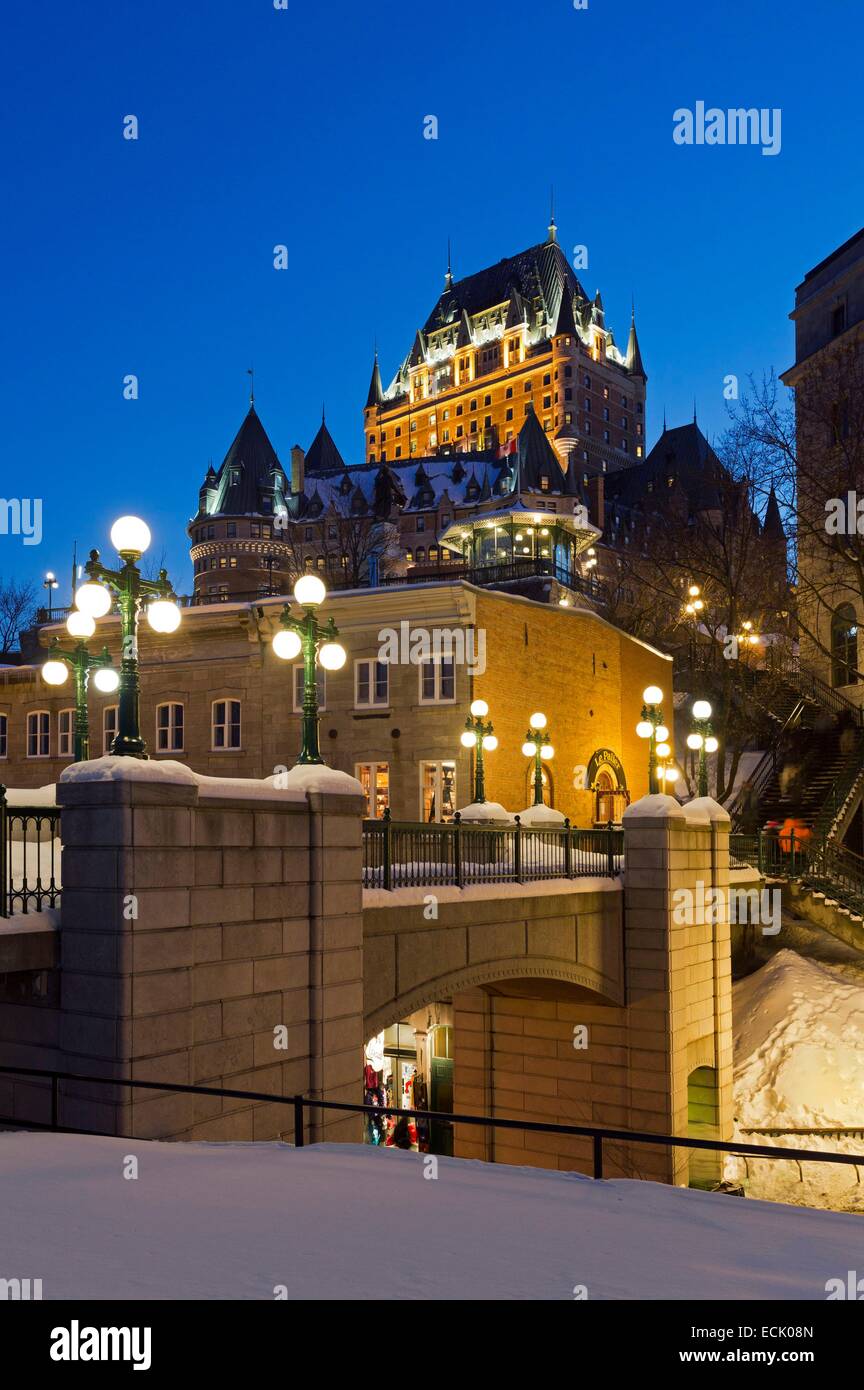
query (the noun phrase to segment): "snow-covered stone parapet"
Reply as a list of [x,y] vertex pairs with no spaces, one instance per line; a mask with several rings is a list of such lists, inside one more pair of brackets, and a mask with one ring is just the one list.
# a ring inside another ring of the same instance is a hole
[[731,819],[728,812],[715,800],[708,796],[695,798],[686,803],[684,807],[688,820],[692,821],[698,817],[701,821],[721,826],[731,824]]
[[7,787],[5,791],[5,802],[10,808],[21,807],[44,807],[51,808],[57,806],[56,784],[52,783],[38,788],[13,788]]
[[220,778],[198,773],[178,761],[105,756],[98,759],[72,764],[61,773],[60,785],[64,787],[93,783],[140,783],[196,789],[202,798],[217,798],[305,801],[309,793],[320,793],[362,796],[362,787],[355,777],[321,764],[301,765],[262,779],[229,777]]
[[542,827],[563,826],[566,818],[562,813],[548,806],[543,804],[532,806],[519,813],[519,820],[521,825],[530,828]]
[[670,820],[686,820],[686,811],[675,798],[665,794],[659,793],[646,796],[630,804],[623,813],[622,822],[626,825],[636,822],[654,821],[663,822]]
[[480,824],[509,825],[514,823],[514,816],[499,803],[488,801],[472,803],[459,810],[460,821],[464,824]]

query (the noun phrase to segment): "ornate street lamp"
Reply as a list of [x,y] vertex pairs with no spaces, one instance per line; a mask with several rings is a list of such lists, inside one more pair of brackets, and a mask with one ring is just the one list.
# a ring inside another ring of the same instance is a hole
[[698,796],[708,796],[707,754],[716,752],[719,746],[718,741],[713,735],[710,721],[713,709],[707,700],[696,700],[691,711],[695,727],[687,738],[687,746],[692,750],[699,751],[698,786]]
[[640,722],[636,725],[636,733],[641,738],[649,740],[648,778],[649,784],[649,794],[656,794],[660,789],[660,778],[658,774],[658,745],[668,748],[665,741],[669,738],[669,730],[663,723],[662,701],[664,692],[657,686],[649,686],[643,692],[643,705]]
[[106,646],[100,655],[91,655],[84,640],[94,634],[95,621],[81,611],[72,611],[67,619],[66,626],[70,636],[79,639],[74,650],[66,650],[59,646],[59,638],[54,638],[49,649],[49,656],[42,668],[43,679],[50,685],[57,686],[64,684],[71,668],[74,677],[75,692],[74,762],[85,761],[90,757],[87,693],[91,669],[96,687],[103,693],[111,693],[119,687],[119,675],[112,665],[112,658]]
[[122,570],[111,570],[101,564],[98,550],[93,549],[84,568],[89,579],[76,590],[75,600],[78,611],[94,619],[108,614],[115,597],[120,609],[122,641],[117,734],[111,744],[110,753],[116,756],[147,757],[146,744],[140,733],[140,689],[137,632],[143,599],[150,599],[146,611],[149,624],[154,631],[168,633],[175,631],[182,619],[166,570],[162,568],[156,581],[141,577],[137,562],[150,545],[151,533],[145,522],[135,516],[123,516],[111,528],[111,541],[123,561]]
[[328,593],[323,582],[314,574],[304,574],[295,583],[293,591],[295,600],[304,611],[303,618],[294,618],[287,603],[280,617],[282,629],[274,635],[272,645],[275,655],[283,660],[292,660],[303,651],[304,675],[301,745],[297,765],[323,763],[319,745],[319,717],[317,693],[316,662],[326,670],[337,670],[344,666],[347,656],[345,649],[335,640],[339,635],[332,616],[325,625],[319,624],[316,611]]
[[538,712],[531,715],[529,722],[530,727],[521,751],[526,757],[534,759],[534,806],[543,805],[543,787],[542,762],[555,756],[550,734],[546,730],[547,720],[545,714]]
[[47,592],[47,614],[49,623],[52,618],[52,597],[53,591],[59,587],[59,582],[53,572],[48,571],[42,581],[43,585]]
[[474,804],[485,802],[485,780],[484,753],[493,751],[498,745],[498,740],[493,731],[493,725],[487,718],[490,709],[485,701],[479,699],[472,702],[469,714],[466,718],[465,728],[461,736],[462,747],[475,750],[474,775]]

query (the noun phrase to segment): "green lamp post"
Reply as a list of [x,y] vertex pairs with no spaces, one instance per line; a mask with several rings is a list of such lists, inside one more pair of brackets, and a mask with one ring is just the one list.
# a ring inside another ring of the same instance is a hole
[[690,749],[699,752],[698,779],[698,796],[708,796],[707,754],[716,752],[719,745],[718,740],[713,736],[711,722],[712,708],[708,700],[698,700],[693,703],[691,714],[694,722],[694,728],[687,738],[687,744]]
[[498,746],[498,740],[494,733],[492,724],[487,718],[490,709],[485,701],[479,699],[472,702],[469,714],[466,718],[465,728],[461,736],[462,747],[475,750],[474,775],[474,804],[485,803],[485,776],[484,753],[492,751]]
[[67,619],[66,626],[70,636],[78,639],[75,649],[67,650],[60,646],[59,638],[55,637],[50,645],[48,657],[42,668],[43,679],[50,685],[59,686],[65,683],[70,669],[73,673],[75,688],[74,762],[85,761],[90,757],[89,727],[87,697],[91,669],[95,684],[102,693],[112,693],[119,686],[119,675],[112,665],[112,658],[106,646],[99,655],[90,654],[85,641],[95,630],[95,621],[80,611],[72,611]]
[[531,715],[529,722],[530,726],[521,750],[526,757],[534,759],[534,806],[544,805],[542,763],[554,757],[554,749],[551,742],[551,736],[546,729],[547,720],[545,714],[538,712]]
[[76,609],[94,619],[108,614],[115,598],[120,611],[122,640],[117,733],[110,748],[111,755],[147,758],[146,744],[140,733],[140,688],[137,631],[143,601],[149,600],[146,611],[149,624],[155,632],[170,633],[178,627],[181,617],[166,570],[162,569],[156,581],[143,578],[137,563],[150,544],[151,533],[145,522],[135,516],[123,516],[111,528],[111,541],[124,564],[120,570],[109,569],[101,563],[98,550],[93,549],[84,568],[89,578],[75,593]]
[[301,732],[301,749],[296,765],[323,764],[319,743],[319,716],[316,665],[320,664],[325,670],[339,670],[345,663],[348,654],[336,639],[339,634],[332,616],[325,625],[319,622],[316,611],[326,597],[327,591],[323,581],[315,574],[304,574],[295,583],[293,591],[295,600],[304,611],[303,618],[294,617],[286,603],[280,618],[282,629],[274,635],[272,646],[277,658],[290,661],[303,652],[304,681]]
[[648,778],[649,794],[655,794],[660,790],[658,771],[658,744],[665,745],[670,733],[663,723],[663,713],[662,708],[663,692],[658,686],[649,686],[643,692],[643,704],[640,720],[636,727],[638,737],[649,740]]

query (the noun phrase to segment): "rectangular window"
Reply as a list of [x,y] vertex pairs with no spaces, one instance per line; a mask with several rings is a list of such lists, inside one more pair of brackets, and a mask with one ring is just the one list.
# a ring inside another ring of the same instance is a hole
[[163,752],[184,750],[184,705],[176,701],[157,705],[156,719],[157,751]]
[[228,538],[236,538],[237,534],[237,527],[235,522],[228,522],[226,528],[226,534]]
[[420,816],[422,821],[429,822],[452,821],[456,807],[456,765],[454,761],[421,761],[420,766]]
[[382,818],[384,812],[389,806],[389,765],[385,763],[360,763],[355,765],[355,775],[361,784],[366,802],[365,813],[367,818]]
[[212,703],[212,720],[211,725],[213,750],[239,749],[241,745],[241,702],[237,700],[219,700]]
[[0,714],[0,758],[4,759],[8,757],[8,714]]
[[72,708],[59,711],[58,719],[58,756],[63,757],[72,757],[74,752],[74,732],[75,712]]
[[355,708],[362,708],[387,706],[389,702],[389,664],[376,660],[357,660],[355,664]]
[[446,659],[437,660],[431,659],[420,664],[420,703],[434,703],[449,702],[455,700],[455,663],[452,658]]
[[103,723],[102,727],[103,737],[103,755],[107,755],[117,734],[118,724],[118,706],[114,705],[105,707],[103,711]]
[[[305,687],[304,668],[303,664],[297,664],[293,669],[293,708],[295,713],[302,713],[303,699]],[[318,667],[316,674],[317,697],[319,710],[323,711],[326,707],[326,674],[323,668]]]
[[27,754],[28,758],[48,757],[50,753],[50,714],[45,711],[38,711],[27,714]]

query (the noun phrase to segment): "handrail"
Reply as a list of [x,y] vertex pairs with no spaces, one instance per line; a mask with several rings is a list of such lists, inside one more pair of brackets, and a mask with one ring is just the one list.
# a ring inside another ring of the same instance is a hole
[[574,828],[566,818],[562,825],[523,826],[519,817],[500,826],[464,822],[457,811],[452,822],[395,822],[386,808],[381,818],[363,820],[363,887],[390,890],[401,887],[442,886],[466,887],[474,884],[541,881],[555,878],[614,877],[619,873],[623,846],[623,831],[609,822],[605,828]]
[[[16,911],[26,913],[32,910],[40,911],[45,907],[55,908],[60,901],[61,889],[58,885],[54,843],[60,826],[61,810],[58,806],[10,806],[6,799],[6,788],[0,784],[0,918],[6,918]],[[20,879],[15,877],[12,859],[13,828],[19,822],[21,828],[22,862]],[[43,824],[48,826],[49,836],[47,840],[41,838]],[[31,823],[36,839],[27,839]]]
[[106,1131],[83,1130],[59,1124],[59,1081],[64,1080],[184,1094],[206,1095],[290,1105],[294,1108],[294,1147],[305,1147],[305,1110],[314,1109],[373,1115],[385,1114],[430,1121],[592,1138],[594,1179],[603,1179],[603,1142],[643,1143],[670,1148],[680,1147],[783,1160],[825,1162],[864,1167],[864,1155],[844,1154],[747,1144],[732,1140],[715,1140],[609,1128],[604,1126],[561,1124],[385,1106],[319,1100],[296,1094],[288,1096],[229,1088],[219,1088],[117,1077],[101,1077],[66,1071],[0,1065],[0,1074],[41,1077],[51,1080],[51,1123],[46,1124],[0,1116],[0,1123],[14,1123],[24,1128],[117,1137]]

